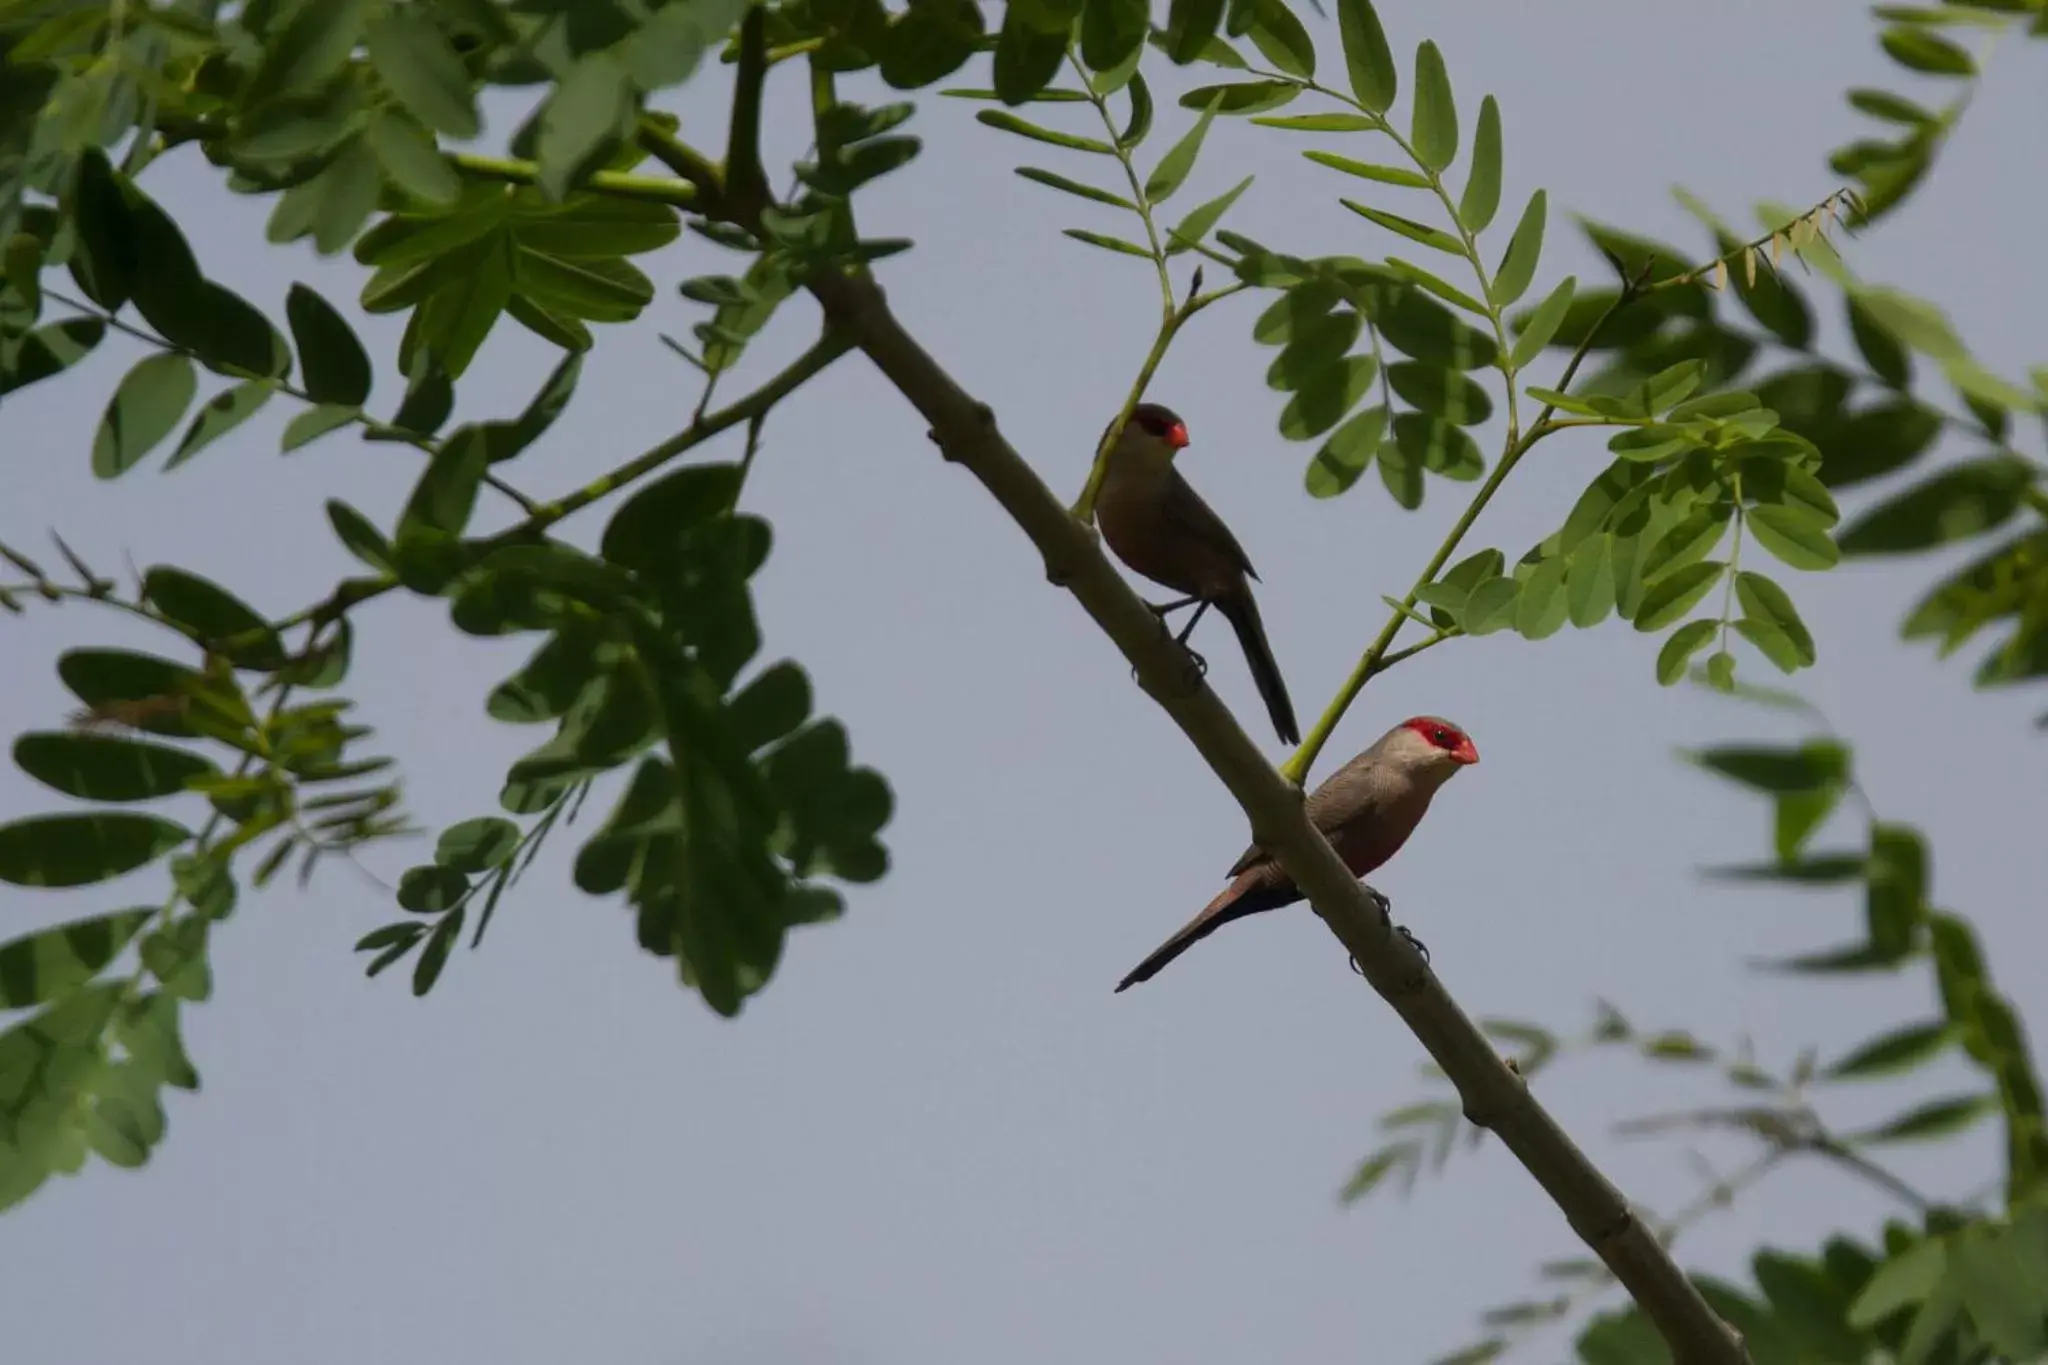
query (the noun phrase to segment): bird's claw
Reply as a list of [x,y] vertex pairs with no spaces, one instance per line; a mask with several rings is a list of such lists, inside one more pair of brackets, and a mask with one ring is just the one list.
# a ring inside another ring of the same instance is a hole
[[1421,941],[1405,926],[1396,925],[1395,932],[1413,948],[1422,959],[1426,967],[1430,961],[1430,954],[1425,944]]

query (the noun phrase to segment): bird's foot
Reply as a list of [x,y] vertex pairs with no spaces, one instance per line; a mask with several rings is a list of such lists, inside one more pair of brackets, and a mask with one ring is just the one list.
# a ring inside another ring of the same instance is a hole
[[1391,902],[1389,898],[1369,885],[1365,885],[1361,888],[1380,916],[1384,925],[1391,924]]
[[1421,941],[1405,926],[1396,925],[1393,930],[1414,949],[1422,959],[1425,966],[1430,963],[1430,954],[1425,944]]

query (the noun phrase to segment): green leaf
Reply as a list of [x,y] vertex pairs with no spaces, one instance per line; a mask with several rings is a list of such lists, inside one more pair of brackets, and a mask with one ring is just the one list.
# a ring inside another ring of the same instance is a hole
[[1533,280],[1542,249],[1547,209],[1546,193],[1539,188],[1532,196],[1510,239],[1494,281],[1491,296],[1496,305],[1505,308],[1520,298]]
[[1100,248],[1144,259],[1152,259],[1151,253],[1147,248],[1126,240],[1081,229],[1062,229],[1063,235]]
[[29,818],[0,825],[0,881],[23,887],[63,888],[87,885],[114,878],[152,861],[193,837],[187,828],[161,817],[123,812],[94,812]]
[[610,50],[598,50],[582,54],[560,79],[541,112],[538,142],[539,185],[550,198],[560,200],[591,171],[599,168],[630,129],[637,105],[634,88],[621,58]]
[[1498,106],[1493,96],[1489,95],[1483,99],[1472,149],[1472,159],[1466,183],[1458,205],[1458,218],[1467,231],[1476,237],[1490,225],[1498,209],[1500,197],[1502,168],[1502,134]]
[[1005,110],[986,109],[977,111],[975,116],[978,121],[988,126],[1047,144],[1104,155],[1115,155],[1115,149],[1107,142],[1057,131],[1031,123]]
[[1462,254],[1462,246],[1455,237],[1439,229],[1347,199],[1339,199],[1343,206],[1372,222],[1407,239],[1449,254]]
[[1433,172],[1441,172],[1455,160],[1459,143],[1458,120],[1454,96],[1440,50],[1429,40],[1419,46],[1416,59],[1416,87],[1414,93],[1412,137],[1417,159]]
[[262,616],[228,590],[202,577],[167,565],[151,568],[143,577],[142,595],[166,621],[202,645],[225,656],[238,667],[269,671],[283,666],[287,657],[281,641]]
[[1795,1360],[1853,1365],[1864,1358],[1864,1343],[1846,1326],[1847,1294],[1819,1264],[1766,1251],[1754,1256],[1751,1269],[1771,1308],[1777,1326],[1797,1341]]
[[218,774],[218,769],[207,759],[183,749],[126,737],[89,731],[27,732],[16,740],[13,751],[14,760],[25,773],[62,793],[88,801],[126,802],[156,799],[181,794],[192,779]]
[[1974,76],[1977,70],[1975,61],[1966,50],[1949,40],[1921,27],[1901,24],[1887,27],[1879,37],[1885,52],[1902,66],[1914,71],[1937,76],[1964,77]]
[[1575,276],[1566,276],[1545,298],[1528,318],[1514,344],[1509,363],[1518,370],[1531,364],[1556,334],[1571,304],[1576,284]]
[[1790,646],[1794,657],[1801,666],[1811,666],[1816,660],[1816,644],[1787,593],[1774,581],[1762,574],[1743,570],[1736,577],[1736,596],[1749,618],[1762,623],[1783,636]]
[[1720,561],[1706,561],[1673,571],[1646,587],[1633,619],[1636,630],[1643,632],[1658,631],[1676,622],[1698,603],[1720,578],[1727,565]]
[[1570,620],[1574,626],[1583,629],[1600,624],[1615,606],[1616,592],[1612,534],[1601,533],[1586,537],[1571,551],[1566,583]]
[[1522,584],[1516,609],[1515,630],[1530,640],[1544,639],[1560,630],[1568,618],[1569,606],[1565,588],[1566,562],[1562,557],[1552,556],[1541,561]]
[[1715,502],[1699,508],[1681,519],[1659,538],[1640,562],[1639,571],[1646,584],[1665,573],[1686,567],[1705,557],[1722,539],[1733,512],[1732,504]]
[[1225,0],[1172,0],[1165,32],[1164,50],[1174,64],[1185,66],[1198,59],[1215,37],[1223,17]]
[[1291,102],[1301,94],[1302,87],[1291,82],[1278,80],[1258,80],[1202,86],[1184,93],[1178,101],[1181,107],[1204,111],[1213,104],[1218,113],[1233,115],[1251,114],[1283,106]]
[[145,357],[129,370],[105,410],[95,440],[92,461],[94,474],[103,479],[115,478],[139,462],[177,426],[196,393],[196,373],[190,360],[180,353],[157,353]]
[[1306,489],[1312,497],[1329,498],[1347,491],[1363,473],[1382,440],[1389,414],[1385,406],[1374,406],[1353,414],[1335,430],[1310,462],[1305,475]]
[[381,574],[395,572],[391,547],[388,541],[368,518],[348,504],[337,499],[330,499],[325,505],[330,524],[340,542],[353,555],[373,570]]
[[1021,177],[1092,201],[1135,212],[1135,205],[1126,198],[1039,168],[1030,166],[1020,166],[1012,169]]
[[411,986],[413,994],[417,997],[423,996],[431,990],[445,966],[447,959],[460,936],[466,916],[466,907],[459,907],[443,917],[428,937],[416,963]]
[[388,109],[373,116],[365,130],[364,143],[390,182],[415,200],[430,206],[449,206],[458,202],[462,194],[462,180],[427,130],[411,118]]
[[1656,677],[1661,686],[1672,686],[1684,676],[1691,658],[1712,640],[1720,624],[1716,620],[1704,619],[1689,622],[1672,632],[1660,650],[1656,662]]
[[[1954,1279],[1975,1328],[2001,1357],[2012,1360],[2038,1360],[2048,1349],[2048,1293],[2043,1290],[2043,1274],[2048,1271],[2048,1238],[2026,1236],[2025,1224],[2016,1219],[2014,1226],[2004,1227],[1978,1222],[1964,1227],[1949,1250]],[[2032,1216],[2040,1218],[2040,1205],[2035,1204]]]
[[1249,121],[1257,125],[1297,131],[1316,132],[1370,131],[1381,125],[1373,119],[1362,115],[1343,113],[1318,113],[1301,115],[1256,116]]
[[1513,625],[1517,617],[1517,600],[1522,586],[1511,577],[1496,576],[1481,582],[1474,587],[1461,613],[1459,623],[1467,633],[1475,636],[1489,634]]
[[1220,100],[1212,99],[1194,125],[1162,158],[1145,182],[1145,196],[1151,203],[1160,203],[1170,197],[1184,182],[1193,167]]
[[1429,184],[1427,178],[1411,170],[1362,162],[1333,153],[1312,148],[1301,153],[1306,159],[1342,172],[1377,182],[1411,188],[1426,189]]
[[287,317],[298,349],[305,388],[315,403],[360,406],[369,396],[372,378],[369,357],[345,320],[324,298],[308,287],[294,281],[287,298]]
[[1911,363],[1909,351],[1886,326],[1854,294],[1847,298],[1847,310],[1853,340],[1871,371],[1892,388],[1903,391],[1909,387],[1911,380]]
[[1887,1260],[1865,1284],[1849,1308],[1847,1320],[1851,1326],[1866,1330],[1874,1328],[1899,1310],[1925,1302],[1947,1273],[1947,1250],[1943,1239],[1931,1237],[1915,1242],[1911,1247]]
[[274,97],[318,90],[345,67],[361,32],[366,0],[331,0],[325,3],[302,5],[292,11],[290,20],[264,43],[262,61],[241,97],[247,108]]
[[1927,914],[1927,853],[1921,836],[1909,826],[1882,823],[1872,826],[1872,844],[1867,876],[1866,913],[1869,939],[1874,947],[1897,956],[1908,952]]
[[1241,0],[1250,17],[1250,24],[1244,31],[1261,53],[1276,67],[1287,74],[1305,79],[1314,77],[1316,60],[1313,43],[1305,28],[1283,0]]
[[1458,426],[1481,425],[1491,417],[1493,409],[1486,391],[1468,376],[1456,370],[1410,361],[1389,364],[1386,369],[1387,378],[1395,393],[1416,408]]
[[1369,356],[1346,356],[1342,362],[1319,374],[1284,406],[1279,421],[1280,434],[1292,440],[1307,440],[1332,429],[1368,393],[1377,374],[1377,363]]
[[464,873],[482,873],[504,865],[513,857],[521,843],[520,829],[511,821],[498,816],[476,818],[457,823],[444,831],[436,844],[435,864]]
[[1065,56],[1072,13],[1062,4],[1058,13],[1052,12],[1054,6],[1019,3],[1006,5],[992,64],[993,87],[1004,104],[1020,104],[1053,81]]
[[86,983],[113,960],[157,911],[144,907],[61,924],[0,944],[0,1009],[20,1009],[60,999]]
[[1141,50],[1148,31],[1148,0],[1088,0],[1083,10],[1081,29],[1081,47],[1083,59],[1092,71],[1112,72]]
[[1996,1112],[1999,1107],[1995,1096],[1987,1094],[1957,1096],[1922,1104],[1876,1127],[1846,1136],[1844,1140],[1859,1144],[1874,1144],[1891,1142],[1922,1141],[1948,1136],[1972,1126],[1980,1119]]
[[2027,464],[2009,455],[1995,455],[1964,462],[1899,493],[1864,514],[1837,536],[1841,553],[1852,556],[1916,551],[1975,537],[2006,523],[2017,511],[2033,480]]
[[287,453],[300,448],[318,438],[357,421],[361,415],[358,409],[352,406],[317,406],[295,415],[287,424],[281,438],[281,452]]
[[1177,224],[1170,229],[1165,251],[1169,255],[1177,254],[1200,244],[1252,182],[1253,176],[1247,176],[1231,189],[1193,209]]
[[1751,789],[1775,795],[1838,788],[1847,778],[1847,756],[1840,746],[1830,743],[1810,743],[1792,748],[1725,746],[1683,753],[1683,757],[1706,770],[1725,776]]
[[395,897],[402,908],[415,914],[442,914],[460,903],[469,892],[470,880],[460,869],[438,864],[414,866],[402,874]]
[[1839,561],[1840,551],[1824,526],[1807,512],[1783,505],[1755,505],[1746,510],[1745,524],[1752,537],[1775,557],[1793,568],[1811,570],[1830,568]]
[[251,379],[220,391],[194,415],[179,445],[164,466],[166,471],[175,468],[194,456],[206,446],[235,429],[262,408],[276,391],[276,381],[269,379]]
[[1384,29],[1371,0],[1338,0],[1338,24],[1351,88],[1360,103],[1375,113],[1385,113],[1391,106],[1398,91],[1398,73]]
[[1491,367],[1497,360],[1497,347],[1492,337],[1468,325],[1417,289],[1403,287],[1390,297],[1372,300],[1370,316],[1384,341],[1415,360],[1464,371]]
[[1944,1051],[1955,1039],[1955,1028],[1948,1020],[1934,1020],[1897,1029],[1870,1040],[1822,1071],[1822,1077],[1831,1080],[1846,1080],[1893,1076],[1915,1068]]
[[369,24],[365,36],[368,57],[382,82],[407,109],[429,127],[454,138],[470,139],[480,132],[470,78],[461,58],[437,25],[414,8],[386,11]]

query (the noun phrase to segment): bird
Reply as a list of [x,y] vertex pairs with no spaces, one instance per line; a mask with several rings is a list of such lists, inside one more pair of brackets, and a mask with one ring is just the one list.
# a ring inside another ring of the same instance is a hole
[[1297,745],[1301,740],[1294,712],[1249,586],[1258,576],[1235,536],[1174,466],[1175,455],[1190,443],[1183,419],[1163,405],[1147,402],[1136,404],[1109,454],[1095,509],[1097,523],[1110,550],[1133,571],[1186,595],[1179,601],[1152,607],[1163,619],[1173,611],[1192,604],[1196,611],[1176,640],[1183,645],[1204,611],[1212,605],[1232,624],[1271,722],[1284,744]]
[[[1424,714],[1401,722],[1331,775],[1306,799],[1305,812],[1354,875],[1363,879],[1395,855],[1421,821],[1438,789],[1461,769],[1480,761],[1471,737],[1455,722]],[[1183,927],[1123,978],[1116,993],[1151,978],[1187,949],[1229,921],[1291,904],[1304,898],[1290,876],[1255,843],[1230,869],[1231,883]]]

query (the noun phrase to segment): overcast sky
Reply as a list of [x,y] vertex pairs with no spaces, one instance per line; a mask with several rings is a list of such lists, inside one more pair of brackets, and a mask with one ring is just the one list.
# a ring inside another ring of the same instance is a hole
[[[776,553],[758,583],[769,658],[794,656],[898,797],[889,878],[853,892],[844,922],[798,931],[769,990],[723,1021],[635,946],[629,910],[573,891],[561,838],[426,1001],[397,974],[366,983],[349,945],[393,910],[376,886],[331,863],[310,891],[251,896],[215,936],[213,1000],[185,1014],[203,1092],[171,1097],[169,1140],[140,1174],[94,1165],[0,1219],[9,1359],[32,1365],[109,1360],[834,1365],[1021,1365],[1046,1361],[1421,1361],[1472,1339],[1477,1311],[1533,1292],[1536,1261],[1581,1251],[1533,1181],[1493,1144],[1402,1201],[1342,1210],[1334,1197],[1386,1111],[1424,1095],[1419,1048],[1304,908],[1232,926],[1142,989],[1112,997],[1117,977],[1213,894],[1247,834],[1235,805],[979,486],[938,459],[909,405],[855,356],[777,410],[745,503],[775,522]],[[1376,682],[1342,727],[1317,776],[1408,713],[1436,710],[1469,726],[1483,755],[1378,880],[1468,1012],[1583,1027],[1599,994],[1646,1025],[1754,1038],[1773,1066],[1814,1044],[1830,1054],[1932,1009],[1929,976],[1790,983],[1745,970],[1745,959],[1846,943],[1860,930],[1855,896],[1711,888],[1692,869],[1764,855],[1766,807],[1672,758],[1676,745],[1801,733],[1779,717],[1652,681],[1656,640],[1613,622],[1534,644],[1506,635],[1435,650]],[[1700,245],[1668,189],[1683,184],[1744,225],[1760,198],[1806,206],[1836,189],[1825,154],[1862,130],[1840,93],[1858,83],[1907,88],[1857,6],[1387,5],[1396,49],[1440,43],[1469,129],[1482,93],[1499,97],[1507,135],[1505,231],[1533,187],[1550,189],[1553,230],[1537,286],[1599,273],[1563,209]],[[1148,267],[1061,238],[1063,225],[1119,231],[1111,216],[1012,176],[1018,162],[1093,170],[972,123],[970,105],[923,99],[924,156],[862,197],[864,231],[918,239],[882,276],[907,326],[979,397],[1046,478],[1068,493],[1147,345],[1158,305]],[[1974,917],[2001,987],[2042,1025],[2048,739],[2030,728],[2048,692],[1973,693],[1968,664],[1897,642],[1897,623],[1938,562],[1783,574],[1817,633],[1821,663],[1799,681],[1848,737],[1878,808],[1930,834],[1937,901]],[[319,510],[338,495],[390,525],[418,468],[414,451],[337,437],[279,459],[285,401],[172,476],[91,477],[90,436],[131,348],[110,340],[82,370],[7,400],[0,539],[40,551],[52,526],[103,567],[175,562],[285,614],[353,570]],[[1269,630],[1303,718],[1315,715],[1453,517],[1465,491],[1433,480],[1420,513],[1399,512],[1373,480],[1327,504],[1302,493],[1307,448],[1280,440],[1247,299],[1212,310],[1174,351],[1154,387],[1193,427],[1185,468],[1254,556]],[[1920,198],[1846,251],[1856,270],[1939,300],[1986,363],[2015,376],[2043,355],[2040,48],[2011,41]],[[412,811],[431,828],[493,810],[504,767],[541,733],[488,720],[481,700],[530,645],[460,636],[440,602],[391,597],[360,611],[353,695],[405,769]],[[507,474],[539,494],[570,488],[683,425],[695,388],[654,335],[695,320],[671,283],[724,265],[692,238],[647,265],[663,290],[640,325],[607,333],[564,420]],[[1297,159],[1302,145],[1388,160],[1377,148],[1218,123],[1186,202],[1259,172],[1232,223],[1290,250],[1406,254],[1334,203],[1363,187]],[[1614,1141],[1612,1120],[1716,1094],[1708,1079],[1610,1056],[1561,1064],[1537,1089],[1633,1199],[1668,1212],[1701,1190],[1682,1147]],[[363,272],[262,241],[266,201],[231,197],[190,149],[152,168],[144,183],[177,212],[205,266],[278,316],[294,278],[350,301]],[[1739,1275],[1747,1249],[1873,1231],[1892,1208],[1832,1170],[1795,1168],[1681,1244],[1687,1264]],[[51,662],[78,643],[163,644],[114,614],[40,607],[0,622],[0,731],[56,726],[70,707]],[[1554,526],[1606,454],[1590,437],[1547,442],[1474,533],[1514,555]],[[461,387],[461,416],[510,415],[553,358],[505,322]],[[82,893],[0,892],[0,935],[160,896],[158,870]],[[1991,1131],[1895,1165],[1951,1195],[1997,1173]],[[1959,1069],[1829,1101],[1849,1126],[1976,1079]],[[1214,681],[1257,738],[1269,734],[1227,634],[1204,627]],[[811,339],[815,306],[794,300],[747,363],[758,379]],[[801,151],[796,85],[779,78],[771,166]],[[0,777],[0,819],[51,809],[57,800],[14,771]],[[719,83],[682,102],[685,134],[717,141]],[[389,408],[397,324],[363,319]],[[367,856],[387,881],[427,850],[419,844]],[[1326,69],[1341,70],[1333,25],[1315,24]],[[1188,117],[1164,107],[1154,155]],[[589,544],[602,513],[562,528]]]

